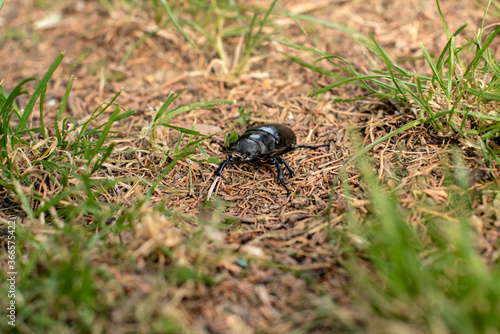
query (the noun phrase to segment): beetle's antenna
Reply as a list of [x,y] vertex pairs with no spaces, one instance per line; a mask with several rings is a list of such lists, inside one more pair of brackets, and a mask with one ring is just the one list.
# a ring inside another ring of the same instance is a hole
[[213,183],[212,184],[208,192],[207,198],[206,200],[208,201],[210,199],[213,192],[220,178],[220,176],[216,176]]

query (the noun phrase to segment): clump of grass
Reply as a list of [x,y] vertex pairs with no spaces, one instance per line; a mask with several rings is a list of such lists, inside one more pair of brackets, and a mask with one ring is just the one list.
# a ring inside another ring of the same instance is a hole
[[[304,62],[296,58],[290,57],[294,61],[319,73],[332,77],[339,81],[310,94],[311,98],[337,87],[348,84],[354,84],[366,90],[368,94],[360,98],[392,99],[410,105],[417,119],[360,150],[361,154],[392,137],[415,126],[425,123],[431,125],[442,137],[451,137],[461,141],[465,145],[472,146],[481,152],[490,167],[493,160],[500,164],[499,152],[490,143],[497,140],[500,130],[500,119],[496,112],[500,100],[498,75],[499,69],[490,46],[500,31],[500,27],[485,27],[484,24],[491,0],[488,4],[480,30],[462,46],[456,46],[456,39],[466,27],[466,23],[454,32],[450,32],[437,0],[436,2],[449,40],[438,57],[431,56],[425,47],[421,45],[422,53],[432,74],[428,75],[415,73],[396,64],[373,37],[369,39],[346,29],[342,28],[359,42],[368,47],[372,54],[385,65],[386,69],[379,69],[367,74],[359,73],[348,60],[319,51],[279,40],[282,43],[304,51],[309,51],[321,56],[320,61],[328,61],[346,74],[333,73],[317,65]],[[307,16],[301,16],[305,19],[334,28],[341,29],[323,21],[315,20]],[[347,101],[337,98],[334,102]]]
[[[128,228],[119,227],[119,223],[106,225],[96,231],[77,224],[67,224],[62,228],[56,230],[49,225],[41,225],[37,220],[18,222],[16,229],[17,288],[16,297],[16,327],[21,332],[43,333],[54,329],[61,332],[99,332],[120,331],[176,333],[189,331],[190,315],[178,307],[180,296],[194,301],[204,298],[206,289],[219,281],[220,277],[213,274],[221,264],[237,260],[236,254],[222,241],[224,236],[216,220],[199,219],[175,214],[165,209],[165,201],[154,206],[144,203],[125,209],[122,218],[129,221]],[[3,322],[0,327],[5,332],[10,332],[11,326]],[[5,278],[0,285],[5,286]],[[4,270],[0,275],[4,279]]]
[[[71,77],[54,120],[50,125],[44,114],[44,103],[48,81],[65,55],[61,54],[54,62],[44,77],[38,84],[25,109],[21,111],[14,102],[18,96],[29,93],[22,86],[36,78],[25,79],[9,94],[4,92],[0,107],[0,126],[2,130],[0,145],[5,148],[0,151],[0,168],[2,172],[1,185],[14,195],[14,199],[28,217],[45,220],[48,215],[52,217],[50,221],[63,225],[58,216],[73,217],[83,214],[97,216],[105,220],[120,208],[99,199],[102,194],[123,182],[134,182],[134,180],[118,177],[105,178],[99,177],[99,171],[107,161],[117,165],[120,154],[131,152],[138,149],[126,149],[117,154],[115,141],[124,139],[117,130],[136,112],[127,110],[115,102],[121,93],[119,91],[111,101],[96,108],[87,120],[79,124],[72,118],[63,116],[73,82]],[[158,127],[168,127],[179,132],[179,141],[174,148],[166,148],[160,165],[169,162],[155,180],[135,180],[149,187],[148,193],[152,194],[161,180],[175,165],[179,159],[188,158],[200,152],[207,162],[213,161],[204,151],[201,144],[207,137],[194,130],[172,126],[168,122],[178,114],[200,108],[211,108],[217,105],[235,103],[231,100],[205,101],[169,109],[182,92],[169,96],[150,124],[138,138],[149,136],[149,141],[153,147],[141,147],[142,150],[162,149],[155,144],[154,129]],[[39,99],[40,126],[28,128],[28,120],[35,111]],[[181,145],[181,139],[184,134],[189,135],[188,144]],[[50,192],[44,184],[49,184]]]
[[[86,194],[84,208],[97,213],[102,210],[95,202],[96,197],[90,188],[106,184],[105,183],[91,180],[92,175],[99,169],[112,153],[115,146],[112,135],[117,134],[110,130],[114,124],[121,121],[134,114],[132,110],[125,110],[114,102],[119,95],[119,92],[110,103],[104,104],[95,110],[86,122],[78,124],[70,117],[64,117],[64,113],[73,82],[72,77],[69,82],[53,124],[49,126],[44,116],[44,106],[47,83],[64,56],[62,53],[54,62],[37,86],[26,107],[22,111],[14,104],[14,100],[20,95],[29,93],[22,86],[36,78],[30,78],[23,81],[2,101],[0,122],[3,130],[0,140],[3,149],[0,154],[2,174],[1,185],[12,193],[24,212],[29,218],[40,217],[44,219],[45,214],[54,213],[54,208],[66,199],[82,192]],[[27,127],[29,117],[36,111],[35,106],[39,99],[40,126],[32,128]],[[115,107],[107,121],[95,127],[90,127],[91,123],[111,108]],[[47,182],[52,188],[50,198],[44,195],[48,191],[39,191]],[[60,222],[56,214],[55,223]]]
[[[211,59],[211,65],[217,74],[216,79],[234,79],[252,63],[252,58],[256,56],[255,51],[266,37],[263,30],[264,27],[269,28],[273,31],[265,34],[271,34],[277,29],[272,26],[273,19],[272,13],[283,13],[293,18],[291,14],[275,0],[271,2],[269,8],[252,6],[225,0],[203,2],[191,0],[184,3],[172,4],[164,0],[151,0],[157,21],[162,22],[168,19],[164,26],[173,24],[181,36],[192,46],[201,48],[211,55],[211,50],[215,49],[218,57]],[[238,42],[234,43],[235,38]]]
[[[21,331],[45,332],[53,328],[62,331],[109,331],[109,319],[114,315],[132,320],[134,331],[144,332],[152,327],[161,332],[185,332],[185,322],[168,302],[174,297],[170,295],[165,302],[166,308],[160,311],[141,294],[141,301],[137,302],[130,293],[138,286],[123,284],[116,284],[116,275],[102,261],[119,260],[127,268],[135,268],[138,261],[154,262],[159,259],[173,270],[166,272],[156,270],[139,275],[144,279],[160,282],[152,285],[158,295],[165,287],[161,282],[179,286],[193,282],[210,285],[217,279],[207,274],[207,268],[217,267],[217,256],[211,256],[215,261],[203,261],[212,240],[206,236],[219,236],[215,222],[181,215],[166,208],[168,199],[152,205],[154,194],[162,179],[182,158],[217,163],[202,149],[202,143],[207,137],[192,129],[170,126],[171,119],[182,113],[201,108],[212,108],[221,104],[233,104],[232,100],[206,101],[174,107],[172,105],[182,92],[170,94],[143,132],[126,137],[120,131],[135,113],[117,104],[120,91],[110,101],[97,107],[84,122],[78,123],[70,116],[65,116],[66,106],[73,82],[72,77],[53,120],[46,116],[44,107],[47,85],[65,54],[60,54],[37,85],[24,110],[15,104],[16,98],[29,92],[23,87],[35,78],[25,79],[8,94],[0,85],[0,169],[1,173],[0,186],[8,194],[2,201],[10,205],[2,208],[7,216],[17,220],[16,231],[16,258],[18,262],[17,324]],[[113,172],[114,168],[126,170],[122,155],[139,151],[156,151],[163,157],[157,165],[162,170],[151,179]],[[179,132],[179,139],[174,147],[163,146],[154,135],[161,126]],[[122,196],[107,197],[109,192],[129,191],[135,188],[140,189],[134,200],[124,201]],[[39,111],[40,124],[30,127],[30,116]],[[122,243],[115,240],[120,232],[130,236],[130,242]],[[150,143],[139,147],[123,145],[124,141]],[[125,307],[116,314],[116,300],[122,300]],[[216,253],[223,254],[224,245],[218,242]],[[194,219],[198,229],[188,228]],[[186,236],[190,233],[194,234],[193,240]],[[136,275],[125,270],[124,275]],[[185,250],[184,241],[191,245]]]
[[246,71],[251,64],[266,56],[256,50],[264,45],[267,36],[277,33],[279,28],[273,25],[274,20],[285,15],[291,18],[302,28],[297,19],[275,0],[271,1],[269,7],[262,7],[237,3],[233,1],[223,0],[210,1],[206,2],[195,0],[173,3],[163,0],[152,0],[135,3],[119,2],[112,3],[107,0],[100,0],[101,4],[110,12],[121,6],[129,10],[138,5],[146,7],[148,11],[152,13],[158,25],[155,29],[145,28],[146,32],[129,47],[119,63],[124,65],[135,49],[142,43],[162,30],[173,25],[183,39],[193,47],[201,49],[206,55],[210,67],[215,75],[210,79],[221,80],[231,80],[237,78],[241,73]]

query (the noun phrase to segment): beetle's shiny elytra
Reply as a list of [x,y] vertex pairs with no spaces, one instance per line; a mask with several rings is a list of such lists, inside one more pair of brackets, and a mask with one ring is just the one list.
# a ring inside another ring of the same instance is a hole
[[236,141],[228,151],[229,157],[221,163],[215,172],[216,178],[209,191],[208,198],[210,198],[211,194],[223,171],[228,163],[245,163],[266,164],[275,165],[277,169],[277,177],[278,181],[286,190],[289,195],[290,193],[284,182],[284,174],[282,164],[286,167],[291,177],[294,177],[294,173],[288,163],[279,156],[298,148],[308,148],[315,149],[325,146],[329,144],[319,145],[296,145],[296,134],[289,128],[280,124],[265,124],[250,128],[243,133]]
[[289,128],[280,124],[268,124],[253,127],[247,130],[234,144],[234,155],[239,156],[243,159],[260,159],[283,154],[285,150],[296,144],[296,134]]

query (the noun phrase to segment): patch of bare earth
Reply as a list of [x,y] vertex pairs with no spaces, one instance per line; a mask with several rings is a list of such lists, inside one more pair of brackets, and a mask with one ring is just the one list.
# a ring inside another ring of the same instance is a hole
[[[258,47],[240,75],[232,78],[224,72],[231,71],[240,38],[224,39],[229,62],[221,63],[213,47],[187,28],[200,47],[194,49],[171,25],[139,44],[123,65],[119,63],[135,41],[158,26],[144,9],[108,11],[96,1],[67,1],[45,9],[33,9],[31,1],[9,1],[0,12],[2,30],[0,54],[3,64],[0,75],[4,88],[9,91],[22,80],[33,75],[40,79],[57,55],[63,51],[67,54],[48,87],[46,114],[48,119],[55,114],[71,74],[77,78],[71,93],[67,115],[80,122],[102,103],[110,100],[119,90],[124,89],[116,103],[137,112],[121,129],[125,138],[118,145],[119,150],[139,149],[113,158],[95,175],[102,178],[128,176],[155,180],[165,166],[159,164],[166,149],[174,149],[179,133],[165,128],[156,129],[158,150],[139,150],[152,146],[147,138],[129,138],[140,133],[171,92],[184,91],[175,105],[218,99],[233,99],[238,103],[211,110],[198,110],[176,116],[171,123],[189,128],[195,120],[202,132],[220,131],[216,138],[222,139],[227,130],[234,129],[241,133],[246,128],[238,124],[240,106],[251,113],[250,123],[277,122],[290,126],[297,134],[299,143],[330,143],[329,147],[313,150],[298,150],[284,157],[296,172],[296,177],[286,181],[293,194],[289,197],[277,182],[275,168],[240,165],[227,168],[215,192],[221,199],[230,203],[218,217],[221,221],[234,218],[226,229],[214,231],[214,237],[201,246],[213,252],[231,252],[215,265],[208,267],[206,274],[221,277],[212,287],[187,283],[176,291],[166,288],[157,301],[167,314],[171,308],[190,326],[207,332],[252,333],[259,329],[269,333],[285,333],[307,323],[316,330],[342,328],[343,324],[326,317],[321,320],[325,327],[316,324],[318,295],[327,294],[341,306],[352,300],[348,287],[350,277],[340,264],[343,259],[334,245],[326,241],[329,229],[342,227],[344,206],[340,184],[332,185],[338,171],[352,154],[346,127],[359,128],[367,145],[415,118],[408,109],[374,101],[331,103],[332,98],[353,98],[366,93],[353,86],[335,89],[316,99],[307,95],[331,83],[331,79],[306,69],[289,60],[282,52],[305,59],[308,55],[273,42]],[[293,12],[302,12],[349,27],[365,35],[369,32],[404,66],[426,72],[419,48],[423,42],[431,54],[439,54],[447,41],[434,1],[281,1],[284,6]],[[422,126],[395,137],[370,151],[378,176],[400,190],[402,204],[409,209],[419,201],[441,203],[448,198],[440,162],[447,157],[454,142]],[[201,209],[216,166],[182,159],[162,181],[155,194],[154,201],[166,200],[166,207],[191,216],[218,215]],[[186,261],[200,258],[184,248],[181,241],[195,229],[187,223],[181,232],[170,232],[176,225],[145,213],[142,229],[136,229],[120,241],[126,243],[141,269],[168,268],[169,262],[157,255],[162,244]],[[290,20],[284,17],[276,22],[281,35],[295,43],[317,48],[345,58],[361,71],[378,67],[364,49],[343,32],[305,23],[306,35]],[[475,204],[481,246],[486,262],[498,259],[499,223],[489,208],[494,197],[484,197]],[[451,31],[468,22],[470,36],[481,22],[483,9],[476,7],[474,1],[443,1],[442,8]],[[472,171],[474,187],[485,188],[498,177],[473,150],[463,149],[464,156]],[[152,293],[150,287],[135,273],[117,268],[113,271],[122,284],[142,296]],[[134,203],[145,190],[139,184],[113,190],[103,195],[109,202]],[[248,268],[235,264],[237,252],[253,255],[257,261]],[[352,321],[363,321],[363,314],[353,314],[347,306],[336,315]],[[209,155],[225,159],[218,146],[207,141],[203,147]],[[357,172],[353,168],[348,170],[354,196],[360,192]],[[33,29],[41,20],[55,13],[60,16],[53,25]],[[116,331],[126,330],[118,309],[114,315]],[[328,221],[325,213],[333,185],[332,220]],[[40,187],[37,191],[45,195],[58,190]],[[1,210],[0,216],[16,215],[15,210]],[[269,1],[251,1],[257,5],[268,6]],[[365,204],[361,199],[355,203],[362,211]],[[34,114],[32,123],[39,122]],[[283,266],[268,265],[269,261]]]

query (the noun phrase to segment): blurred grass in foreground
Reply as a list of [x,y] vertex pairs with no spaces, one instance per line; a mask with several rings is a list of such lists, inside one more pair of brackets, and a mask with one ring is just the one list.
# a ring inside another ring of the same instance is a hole
[[[500,311],[500,267],[497,261],[487,265],[478,251],[478,240],[483,237],[473,227],[474,204],[481,203],[481,196],[491,191],[500,192],[496,182],[482,193],[471,187],[467,168],[461,159],[460,152],[457,148],[450,158],[449,165],[442,165],[447,188],[448,202],[439,205],[422,202],[410,209],[404,209],[399,201],[400,191],[379,182],[373,172],[372,163],[365,155],[360,155],[356,163],[368,191],[370,212],[360,220],[354,211],[349,214],[351,226],[356,227],[353,231],[362,241],[352,248],[352,236],[346,240],[345,248],[351,248],[345,264],[352,274],[359,289],[359,302],[372,326],[383,326],[387,332],[397,332],[404,329],[411,333],[420,328],[423,332],[438,333],[498,333],[500,329],[500,320],[497,315]],[[418,213],[418,220],[413,219]],[[351,211],[354,206],[348,205]]]

